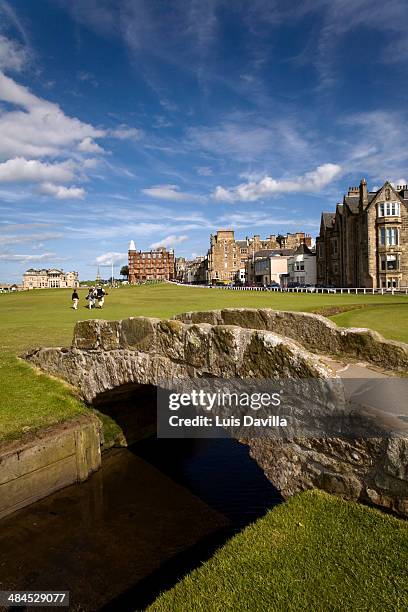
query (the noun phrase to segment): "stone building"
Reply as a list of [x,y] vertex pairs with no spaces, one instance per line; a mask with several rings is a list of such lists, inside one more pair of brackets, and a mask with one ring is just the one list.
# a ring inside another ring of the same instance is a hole
[[130,242],[128,254],[129,283],[132,284],[148,280],[173,280],[175,277],[175,259],[173,250],[168,250],[164,247],[160,247],[156,249],[148,251],[140,251],[136,250],[134,240]]
[[216,234],[210,236],[210,248],[208,252],[208,267],[207,278],[209,283],[214,284],[218,282],[225,283],[229,283],[234,282],[240,270],[244,269],[248,260],[253,257],[259,251],[278,249],[293,249],[304,243],[311,246],[311,236],[307,235],[303,232],[298,232],[294,234],[280,235],[270,235],[268,239],[262,240],[259,235],[255,235],[251,238],[246,237],[245,240],[235,240],[234,230],[218,230]]
[[300,245],[288,259],[288,283],[302,286],[315,285],[317,280],[316,265],[316,253],[310,249],[306,244]]
[[317,282],[322,285],[341,287],[382,288],[389,289],[408,286],[408,185],[394,187],[387,181],[378,191],[368,191],[366,182],[363,178],[359,187],[350,187],[341,204],[337,204],[335,212],[323,212],[321,219],[320,233],[316,241],[317,257]]
[[187,260],[183,257],[176,258],[175,267],[175,277],[177,281],[189,284],[202,284],[206,283],[207,277],[207,258],[203,256],[199,256],[191,260]]
[[79,286],[78,273],[74,271],[65,273],[63,270],[55,269],[36,269],[30,268],[23,275],[23,289],[50,288],[76,288]]

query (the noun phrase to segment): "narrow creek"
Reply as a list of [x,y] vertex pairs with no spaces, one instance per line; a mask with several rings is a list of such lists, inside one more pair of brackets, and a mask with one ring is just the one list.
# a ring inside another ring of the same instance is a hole
[[125,449],[113,449],[104,455],[102,468],[85,483],[71,486],[0,521],[0,588],[7,590],[69,590],[72,610],[143,610],[160,592],[169,588],[188,571],[198,566],[231,536],[281,501],[281,497],[249,455],[247,447],[231,439],[193,440],[160,440],[152,436]]

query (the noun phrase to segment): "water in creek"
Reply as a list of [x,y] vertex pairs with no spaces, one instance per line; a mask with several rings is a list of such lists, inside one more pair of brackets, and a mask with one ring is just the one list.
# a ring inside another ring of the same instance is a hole
[[116,449],[104,455],[103,468],[85,483],[71,486],[0,521],[0,589],[70,590],[71,610],[129,610],[142,609],[152,601],[160,591],[170,588],[179,578],[213,554],[214,550],[236,531],[262,515],[282,499],[250,456],[247,447],[229,439],[203,440],[161,440],[151,437],[126,449]]

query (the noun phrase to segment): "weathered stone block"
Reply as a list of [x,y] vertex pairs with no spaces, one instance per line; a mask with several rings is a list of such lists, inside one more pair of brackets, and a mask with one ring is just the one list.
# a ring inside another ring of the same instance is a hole
[[[408,482],[408,440],[401,438],[392,438],[387,441],[386,459],[384,467],[387,473],[397,478]],[[407,495],[408,493],[408,487],[407,489]]]
[[87,321],[78,321],[75,326],[72,346],[76,348],[93,350],[99,348],[100,334],[100,322],[96,320],[91,320]]
[[185,323],[207,323],[213,325],[218,325],[223,323],[220,310],[213,310],[211,311],[204,311],[190,312],[179,314],[174,317],[175,320],[179,320]]
[[211,327],[207,325],[196,326],[198,325],[193,325],[185,332],[185,345],[184,350],[186,363],[195,367],[202,368],[206,366],[208,362],[208,349],[210,341],[211,331]]
[[326,491],[346,498],[352,500],[358,500],[362,490],[362,484],[359,479],[350,474],[322,472],[317,480],[317,485]]
[[184,349],[186,326],[178,320],[167,320],[165,321],[161,321],[157,326],[157,351],[161,354],[171,359],[180,360],[184,360]]
[[100,349],[108,351],[120,348],[119,334],[119,330],[120,322],[116,321],[100,321]]
[[146,352],[153,350],[155,346],[156,338],[156,329],[161,320],[147,317],[138,317],[125,319],[120,322],[119,341],[122,348],[130,348]]
[[265,329],[265,321],[262,315],[262,311],[258,309],[223,309],[221,312],[222,323],[225,325],[233,325],[246,328],[255,329]]

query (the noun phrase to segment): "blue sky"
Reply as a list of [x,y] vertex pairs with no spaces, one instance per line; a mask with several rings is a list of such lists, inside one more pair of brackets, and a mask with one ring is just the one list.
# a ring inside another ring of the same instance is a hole
[[[366,176],[370,189],[388,180],[408,184],[406,135],[408,98],[408,3],[404,0],[305,0],[288,3],[280,0],[81,0],[0,0],[0,281],[19,281],[25,268],[56,266],[79,271],[81,279],[94,278],[97,264],[110,264],[113,257],[116,269],[125,262],[128,243],[132,238],[142,250],[161,243],[174,248],[177,255],[189,257],[207,252],[210,232],[231,226],[239,237],[302,230],[317,235],[321,210],[332,210],[346,189]],[[107,277],[110,268],[100,268]]]

